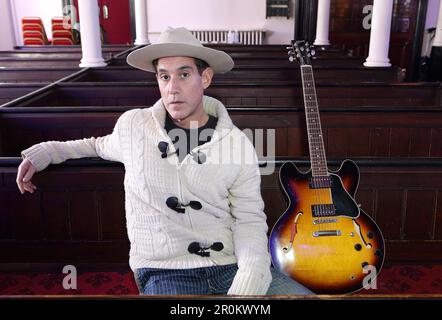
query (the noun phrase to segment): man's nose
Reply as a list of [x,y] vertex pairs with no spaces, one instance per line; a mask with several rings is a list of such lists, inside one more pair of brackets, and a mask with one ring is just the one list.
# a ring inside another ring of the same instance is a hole
[[175,77],[173,77],[170,79],[169,86],[169,94],[175,94],[179,93],[180,89],[179,82]]

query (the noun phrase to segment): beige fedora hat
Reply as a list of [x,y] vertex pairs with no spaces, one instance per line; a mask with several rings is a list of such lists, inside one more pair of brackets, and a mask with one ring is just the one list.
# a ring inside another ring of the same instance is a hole
[[177,56],[193,57],[203,60],[213,69],[215,73],[225,73],[232,69],[234,65],[232,58],[226,53],[222,51],[204,47],[200,42],[190,31],[185,28],[169,28],[162,32],[157,43],[149,45],[131,52],[127,58],[127,63],[132,66],[139,69],[150,72],[156,72],[152,62],[156,59],[164,57]]

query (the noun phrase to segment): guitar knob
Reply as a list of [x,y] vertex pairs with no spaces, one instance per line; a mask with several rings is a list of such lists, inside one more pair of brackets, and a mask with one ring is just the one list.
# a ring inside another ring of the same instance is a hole
[[369,262],[363,262],[361,265],[363,269],[370,264],[367,263]]
[[362,249],[362,245],[358,243],[354,245],[354,247],[356,251],[360,251]]
[[382,256],[382,250],[378,249],[376,249],[374,254],[376,254],[374,255],[379,257]]
[[367,236],[370,240],[371,239],[374,237],[374,233],[371,231],[370,230],[367,234]]

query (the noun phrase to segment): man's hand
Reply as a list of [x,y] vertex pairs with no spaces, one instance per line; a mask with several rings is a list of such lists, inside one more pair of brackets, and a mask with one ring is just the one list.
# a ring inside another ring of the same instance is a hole
[[35,185],[30,181],[32,177],[36,171],[36,169],[29,160],[25,158],[22,162],[18,168],[18,170],[16,182],[21,193],[24,194],[26,190],[27,191],[34,194],[34,190],[37,189]]

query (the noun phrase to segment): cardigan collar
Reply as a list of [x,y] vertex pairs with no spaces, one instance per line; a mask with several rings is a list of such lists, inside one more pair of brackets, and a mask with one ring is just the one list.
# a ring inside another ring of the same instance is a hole
[[[203,96],[203,107],[205,111],[209,114],[218,118],[217,125],[214,132],[212,137],[211,142],[214,142],[220,139],[229,133],[234,127],[233,123],[231,119],[225,106],[218,100],[214,98],[207,96]],[[160,99],[151,107],[153,118],[158,128],[162,132],[167,136],[165,129],[166,110],[163,104],[162,99]]]

